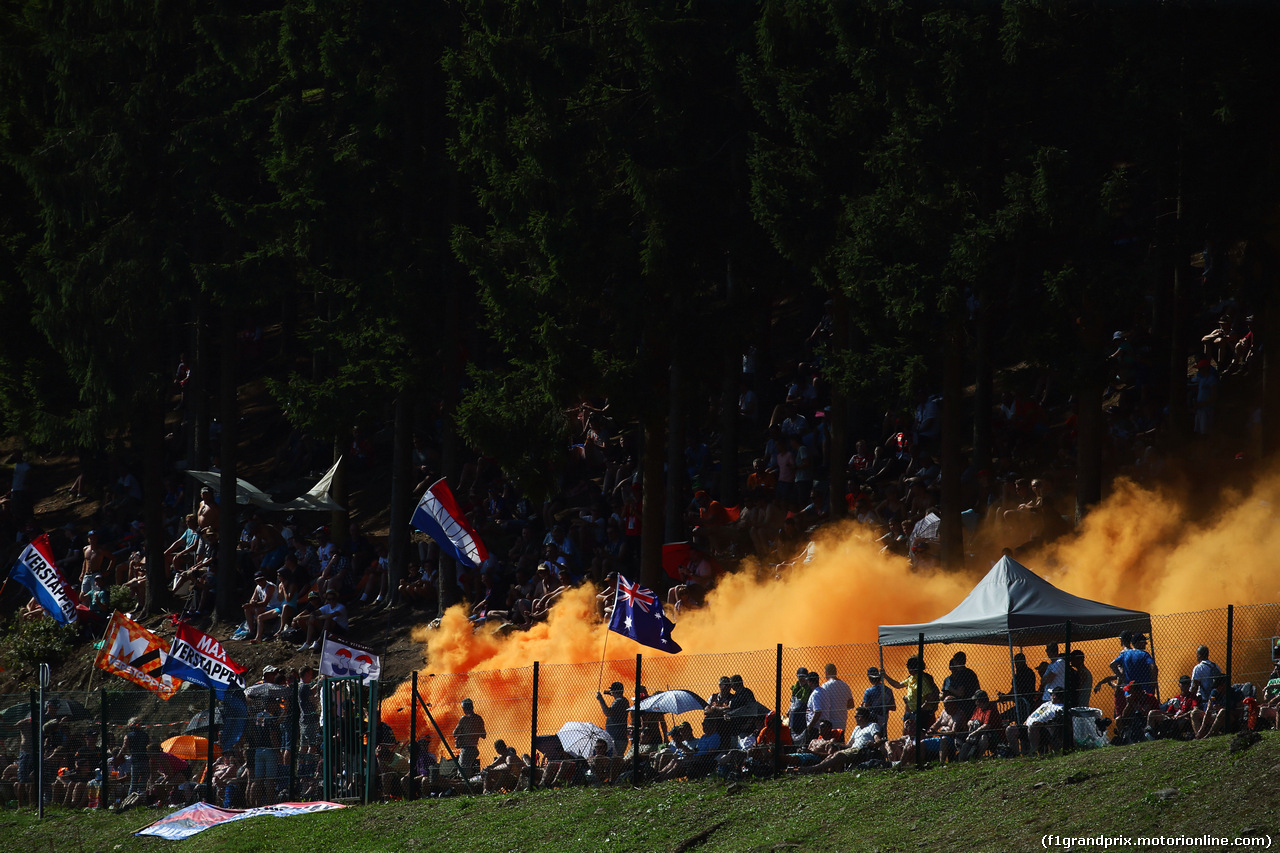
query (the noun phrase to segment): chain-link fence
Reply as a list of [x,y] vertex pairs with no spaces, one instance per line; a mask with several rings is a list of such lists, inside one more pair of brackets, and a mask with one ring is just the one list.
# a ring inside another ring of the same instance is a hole
[[[357,678],[313,680],[283,671],[218,701],[207,689],[186,685],[167,701],[142,689],[0,696],[0,799],[16,807],[121,808],[136,804],[179,806],[201,799],[230,808],[290,801],[414,798],[581,784],[598,785],[706,776],[769,775],[784,767],[833,770],[856,762],[927,761],[1096,745],[1147,736],[1148,713],[1188,692],[1208,697],[1219,669],[1228,684],[1253,685],[1223,697],[1261,696],[1275,665],[1280,603],[1096,624],[1069,622],[1002,632],[907,637],[898,645],[861,644],[700,655],[645,655],[629,659],[470,673],[430,674],[366,685]],[[1174,734],[1208,730],[1204,714]],[[1242,719],[1240,709],[1227,707],[1226,723]],[[1149,652],[1156,666],[1142,669],[1142,651]],[[1054,705],[1071,711],[1036,718]],[[1121,635],[1132,635],[1132,653],[1122,646]]]

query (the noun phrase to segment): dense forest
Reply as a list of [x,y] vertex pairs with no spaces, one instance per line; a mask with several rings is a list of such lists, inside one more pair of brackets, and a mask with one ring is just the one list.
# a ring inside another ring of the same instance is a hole
[[[249,353],[269,352],[272,395],[282,414],[327,462],[361,444],[352,427],[388,437],[393,579],[405,564],[407,522],[422,461],[453,480],[484,484],[494,471],[535,500],[562,500],[582,478],[644,483],[639,576],[658,587],[661,544],[680,538],[694,490],[737,506],[758,434],[793,414],[788,385],[805,384],[820,424],[829,515],[854,508],[843,471],[859,437],[878,445],[925,400],[937,400],[936,457],[942,564],[962,561],[960,513],[973,506],[975,473],[1028,451],[1001,432],[1000,409],[1032,398],[1070,422],[1069,439],[1037,455],[1072,474],[1075,518],[1099,500],[1123,461],[1113,457],[1118,416],[1174,452],[1199,440],[1188,384],[1198,369],[1239,372],[1264,454],[1270,452],[1280,383],[1267,368],[1275,294],[1280,5],[1257,2],[783,2],[500,2],[496,0],[263,0],[253,3],[0,0],[0,297],[7,329],[0,341],[0,429],[27,445],[96,457],[130,444],[141,467],[147,529],[162,529],[162,483],[175,463],[237,473],[238,386]],[[167,435],[177,365],[185,369],[180,434]],[[1226,319],[1237,329],[1221,352],[1201,341]],[[150,539],[153,591],[161,590],[164,540]],[[689,468],[690,449],[706,445],[714,462]],[[223,514],[223,542],[239,538],[234,513]],[[1231,351],[1248,317],[1252,351]]]

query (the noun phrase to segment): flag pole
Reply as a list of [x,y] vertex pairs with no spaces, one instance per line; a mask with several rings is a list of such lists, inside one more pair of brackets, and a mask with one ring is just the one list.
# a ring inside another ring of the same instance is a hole
[[[608,637],[612,630],[611,623],[605,625],[604,640],[602,646],[601,662],[598,677],[597,693],[599,693],[602,686],[603,674]],[[615,584],[615,595],[613,605],[614,610],[611,612],[616,613],[617,603],[617,595],[621,580],[621,574]]]
[[598,678],[597,692],[599,693],[602,685],[604,662],[605,664],[605,651],[607,648],[607,644],[608,636],[611,631],[610,626],[605,625],[604,640],[602,647],[602,653]]

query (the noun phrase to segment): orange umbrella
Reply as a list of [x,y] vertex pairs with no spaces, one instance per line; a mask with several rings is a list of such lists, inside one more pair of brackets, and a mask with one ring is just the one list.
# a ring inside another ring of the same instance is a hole
[[[161,748],[164,752],[177,757],[189,760],[203,760],[208,756],[209,742],[206,737],[185,734],[170,738],[162,742]],[[218,757],[221,753],[220,747],[215,743],[213,747],[213,756]]]

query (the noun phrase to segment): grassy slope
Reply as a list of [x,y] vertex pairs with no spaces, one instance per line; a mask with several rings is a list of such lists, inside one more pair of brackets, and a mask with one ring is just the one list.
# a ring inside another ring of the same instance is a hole
[[[282,820],[263,818],[210,829],[184,844],[207,853],[300,849],[333,851],[574,851],[793,851],[1016,851],[1040,849],[1042,835],[1268,835],[1280,842],[1280,735],[1268,732],[1261,743],[1238,755],[1229,755],[1227,738],[1191,744],[1164,742],[1033,760],[991,760],[923,772],[867,772],[744,783],[736,793],[713,781],[656,785],[643,789],[583,789],[379,805]],[[121,815],[51,811],[42,824],[29,813],[0,813],[0,842],[11,851],[159,851],[181,843],[127,834],[162,813],[137,810]],[[1178,792],[1167,800],[1155,792],[1171,788]]]

